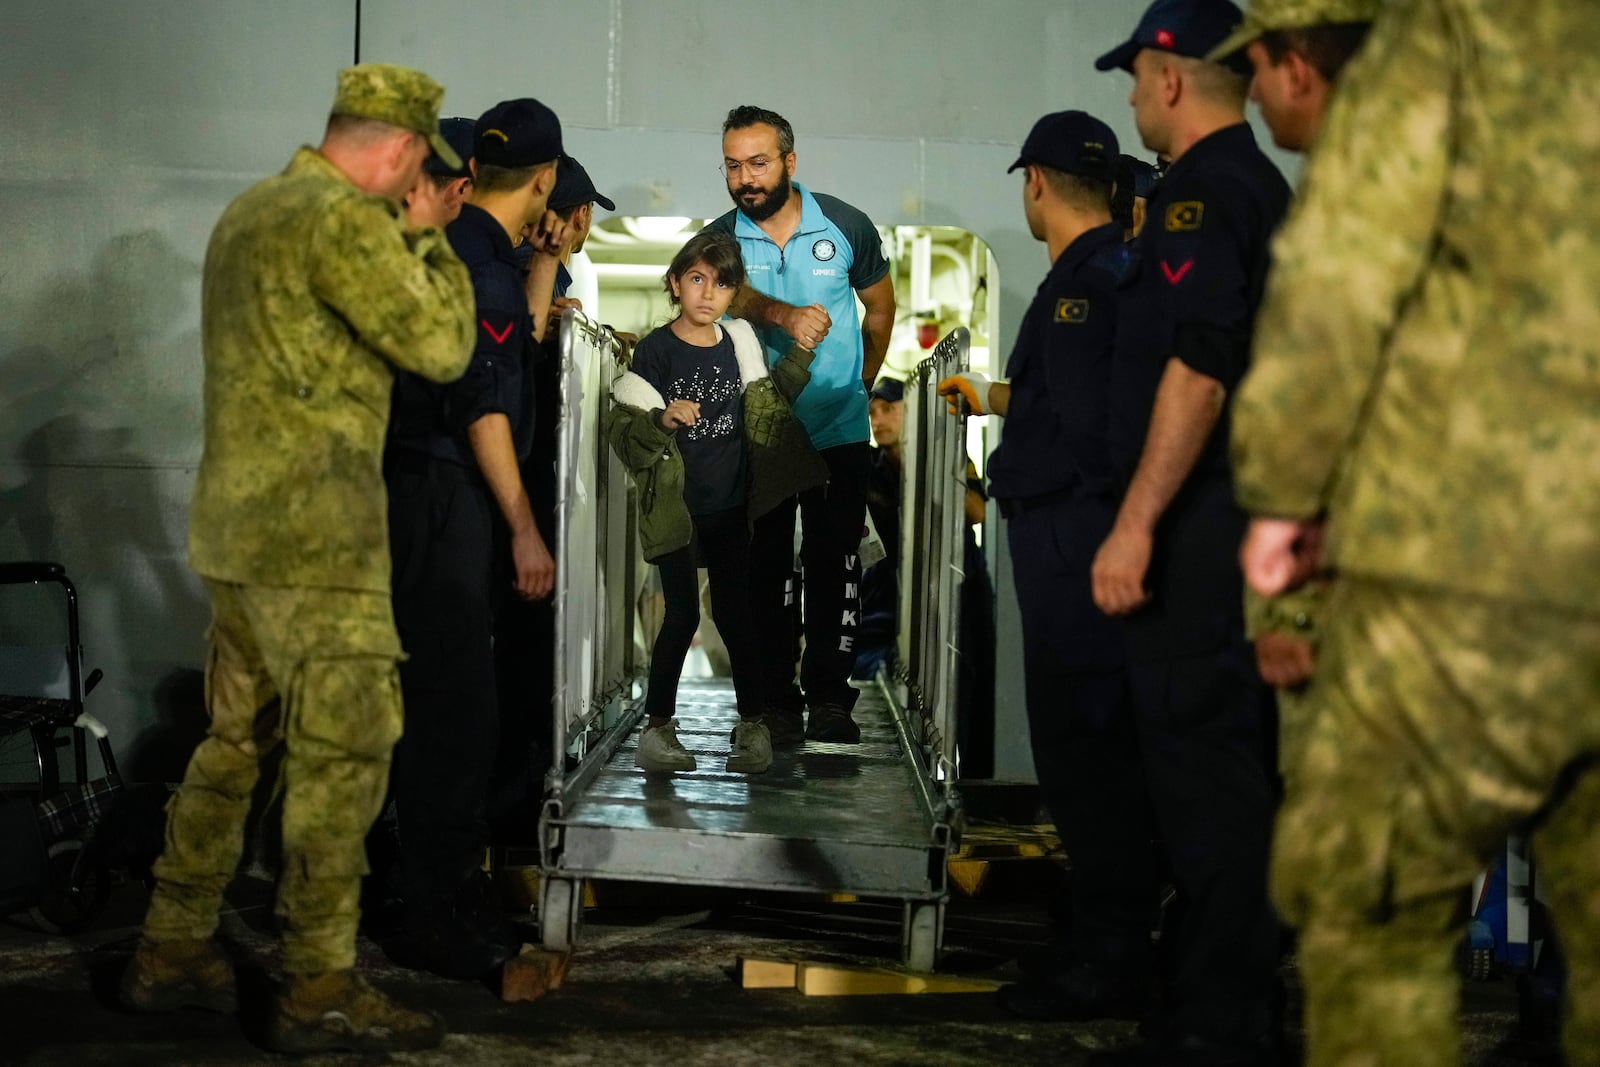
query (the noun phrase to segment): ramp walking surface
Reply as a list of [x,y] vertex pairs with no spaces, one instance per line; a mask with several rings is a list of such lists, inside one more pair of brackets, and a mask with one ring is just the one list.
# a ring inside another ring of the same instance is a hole
[[730,773],[724,769],[737,714],[727,680],[686,679],[680,688],[676,715],[678,738],[698,762],[692,772],[646,772],[635,767],[638,729],[564,811],[560,867],[582,875],[688,884],[846,892],[925,898],[930,895],[929,864],[934,841],[932,820],[919,798],[915,769],[903,751],[881,693],[875,688],[863,691],[855,713],[863,735],[859,744],[806,743],[802,748],[776,748],[771,768],[760,774]]

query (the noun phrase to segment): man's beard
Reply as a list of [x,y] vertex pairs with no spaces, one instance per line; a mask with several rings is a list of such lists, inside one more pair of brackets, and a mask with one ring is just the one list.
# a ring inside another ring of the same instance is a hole
[[[770,191],[764,190],[754,186],[746,185],[730,191],[730,195],[739,209],[754,222],[762,222],[776,214],[787,202],[793,189],[786,170],[781,172],[776,187]],[[748,193],[765,193],[765,199],[753,205],[747,204],[741,198]]]

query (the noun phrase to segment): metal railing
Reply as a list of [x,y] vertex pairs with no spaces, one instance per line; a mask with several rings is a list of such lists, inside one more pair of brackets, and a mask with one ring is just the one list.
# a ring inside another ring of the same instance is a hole
[[[942,378],[969,369],[969,331],[959,327],[943,339],[906,382],[903,447],[900,597],[896,679],[904,688],[905,720],[931,790],[942,790],[945,804],[950,804],[955,778],[961,611],[967,463],[965,417],[951,417],[935,388]],[[889,691],[892,705],[899,694]]]
[[[629,477],[605,441],[602,423],[613,382],[625,368],[623,349],[613,333],[575,310],[567,310],[561,320],[557,492],[559,546],[554,597],[556,615],[553,761],[547,776],[547,808],[554,802],[557,812],[566,794],[578,791],[607,758],[624,731],[612,730],[627,711],[639,673],[634,637],[638,564],[635,510]],[[568,756],[578,761],[569,772]]]

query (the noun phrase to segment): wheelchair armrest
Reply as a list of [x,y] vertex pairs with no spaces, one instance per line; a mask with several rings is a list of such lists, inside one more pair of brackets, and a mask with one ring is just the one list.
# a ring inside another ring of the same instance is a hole
[[57,580],[65,576],[65,569],[62,564],[46,561],[21,561],[0,563],[0,584],[22,584]]

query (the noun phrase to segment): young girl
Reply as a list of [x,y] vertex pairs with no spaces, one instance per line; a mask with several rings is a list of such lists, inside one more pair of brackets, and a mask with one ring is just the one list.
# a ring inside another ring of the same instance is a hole
[[755,519],[786,498],[825,482],[828,471],[786,403],[809,381],[812,352],[796,347],[768,372],[764,352],[748,322],[721,320],[745,275],[737,240],[727,233],[705,231],[693,237],[674,257],[664,282],[679,315],[637,343],[630,370],[616,381],[606,427],[609,441],[639,486],[640,539],[645,559],[659,565],[666,615],[653,649],[645,705],[648,720],[637,747],[636,766],[651,771],[693,770],[697,762],[678,739],[673,718],[681,670],[699,621],[697,563],[708,567],[712,608],[729,655],[740,720],[733,732],[726,770],[758,774],[771,764],[771,738],[762,719],[766,706],[748,602],[750,528]]

